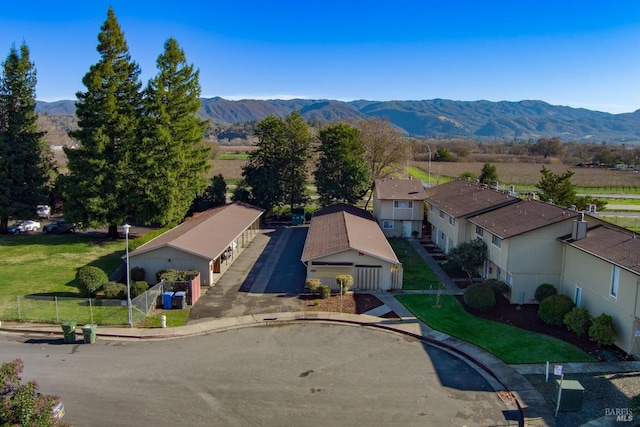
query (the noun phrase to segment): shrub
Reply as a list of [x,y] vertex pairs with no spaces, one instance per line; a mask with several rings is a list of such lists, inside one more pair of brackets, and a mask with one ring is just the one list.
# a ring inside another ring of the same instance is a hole
[[558,294],[556,287],[550,284],[545,283],[538,286],[535,292],[534,296],[536,300],[540,303],[548,297]]
[[319,287],[320,291],[320,295],[322,299],[326,299],[330,297],[331,295],[331,290],[330,286],[326,285],[322,285]]
[[131,280],[134,281],[144,281],[145,279],[145,271],[143,268],[139,267],[134,267],[131,271]]
[[566,295],[552,295],[543,299],[539,306],[538,313],[539,317],[546,323],[552,325],[559,326],[563,325],[564,318],[575,306],[575,305],[572,299]]
[[104,298],[109,299],[126,299],[126,285],[116,282],[110,281],[103,285],[102,289],[104,296]]
[[321,283],[320,279],[315,278],[313,279],[307,279],[305,282],[305,287],[313,294],[319,293],[318,292],[318,290],[321,284]]
[[130,288],[131,294],[131,298],[134,298],[142,294],[148,290],[149,286],[146,281],[136,281],[131,283]]
[[634,415],[639,414],[640,414],[640,395],[637,395],[630,400],[629,404],[629,408],[633,413]]
[[93,298],[106,282],[108,282],[108,277],[106,273],[98,267],[92,266],[86,266],[79,269],[77,273],[76,278],[80,292],[85,297]]
[[170,282],[187,281],[191,280],[199,274],[199,271],[195,270],[183,270],[167,269],[165,270],[161,270],[156,273],[156,278],[157,282],[164,280]]
[[588,330],[590,339],[591,341],[595,341],[599,346],[604,345],[612,345],[614,342],[616,331],[612,316],[603,313],[595,318]]
[[352,286],[353,282],[353,278],[351,275],[345,274],[340,274],[336,276],[336,282],[338,285],[342,294],[342,295],[346,295],[348,289]]
[[592,321],[592,318],[589,312],[584,308],[580,308],[574,307],[570,312],[566,314],[563,320],[569,331],[575,332],[579,336],[587,332]]
[[482,311],[489,311],[494,308],[496,301],[495,294],[491,287],[483,283],[478,284],[472,284],[465,289],[464,296],[464,300],[470,307]]
[[484,283],[490,287],[494,293],[496,299],[502,295],[510,290],[510,288],[505,282],[495,279],[489,279],[484,282]]

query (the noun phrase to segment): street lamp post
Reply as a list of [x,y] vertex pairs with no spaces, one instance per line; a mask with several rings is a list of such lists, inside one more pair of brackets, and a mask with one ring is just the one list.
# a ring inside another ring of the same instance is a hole
[[431,161],[432,153],[429,145],[427,143],[427,146],[429,153],[428,173],[428,183],[429,189],[431,186],[431,181],[430,183],[431,177]]
[[129,255],[129,248],[128,241],[129,231],[131,227],[127,222],[122,226],[125,232],[126,250],[126,266],[127,296],[128,318],[128,324],[131,328],[133,326],[132,319],[132,310],[130,290],[130,278]]

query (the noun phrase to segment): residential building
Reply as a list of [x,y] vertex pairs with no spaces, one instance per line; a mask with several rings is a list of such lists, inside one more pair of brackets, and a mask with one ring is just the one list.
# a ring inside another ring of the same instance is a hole
[[425,192],[421,181],[412,179],[408,180],[396,179],[377,179],[374,184],[373,197],[373,212],[376,219],[385,236],[408,238],[421,236],[423,227]]

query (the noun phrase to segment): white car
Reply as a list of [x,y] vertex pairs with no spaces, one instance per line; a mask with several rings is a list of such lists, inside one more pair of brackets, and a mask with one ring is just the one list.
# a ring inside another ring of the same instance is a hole
[[8,233],[16,234],[33,231],[37,231],[42,225],[38,222],[30,220],[21,220],[23,221],[18,221],[8,228]]

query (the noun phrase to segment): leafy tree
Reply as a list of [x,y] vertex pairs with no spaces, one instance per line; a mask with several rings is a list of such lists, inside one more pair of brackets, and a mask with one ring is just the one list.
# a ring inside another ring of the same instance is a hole
[[35,109],[35,101],[36,71],[30,59],[28,47],[23,43],[19,51],[13,46],[3,64],[3,70],[0,82],[0,232],[7,232],[9,218],[28,217],[34,214],[37,204],[47,200],[47,189],[53,170],[49,151],[43,139],[44,133],[39,131]]
[[126,40],[112,8],[109,8],[106,19],[98,36],[99,43],[97,49],[101,58],[82,79],[87,92],[77,92],[76,113],[79,128],[69,134],[80,142],[80,146],[74,149],[64,148],[68,159],[69,174],[63,177],[61,184],[66,198],[65,217],[74,222],[81,222],[86,226],[109,226],[108,237],[118,237],[117,226],[133,219],[144,199],[140,193],[141,182],[147,182],[146,174],[136,164],[140,138],[140,119],[142,115],[142,101],[139,65],[131,60]]
[[253,204],[257,203],[253,200],[250,189],[248,185],[245,180],[241,180],[236,186],[236,187],[233,191],[231,198],[232,202],[238,201]]
[[310,157],[310,147],[311,135],[308,127],[298,111],[294,111],[283,120],[273,115],[268,116],[256,125],[255,132],[258,138],[257,148],[249,153],[249,161],[243,168],[243,176],[247,184],[251,189],[251,196],[255,203],[270,213],[274,207],[286,203],[293,207],[305,203],[308,199],[306,192],[307,162]]
[[197,116],[200,105],[200,96],[199,71],[187,63],[185,54],[175,39],[171,38],[165,42],[164,51],[157,59],[158,74],[149,83],[145,92],[145,120],[146,134],[135,157],[141,159],[133,164],[137,169],[141,210],[138,219],[148,222],[158,222],[163,225],[176,223],[182,220],[196,197],[203,193],[208,183],[208,172],[210,168],[210,148],[204,144],[204,134],[209,123]]
[[339,203],[354,204],[364,196],[371,182],[368,167],[363,157],[364,149],[359,130],[345,123],[338,123],[321,130],[319,135],[320,143],[318,150],[319,154],[314,175],[318,193],[320,197],[319,201],[322,206],[327,206],[337,202]]
[[59,401],[59,397],[38,393],[39,385],[33,380],[23,384],[21,376],[25,365],[21,359],[16,359],[11,362],[7,362],[0,364],[0,392],[4,393],[0,400],[0,426],[31,426],[46,427],[53,426],[57,421],[52,418],[54,405]]
[[574,204],[576,200],[576,192],[575,187],[571,180],[574,172],[569,170],[562,174],[555,174],[543,166],[542,170],[540,171],[542,175],[537,187],[539,191],[539,196],[542,201],[552,200],[554,204],[567,207]]
[[205,190],[203,194],[194,200],[193,204],[189,212],[202,212],[214,207],[224,205],[226,202],[226,192],[227,186],[222,174],[214,176]]
[[[369,190],[373,189],[376,179],[382,179],[391,176],[398,171],[404,169],[410,157],[410,144],[400,131],[390,124],[388,119],[373,118],[359,122],[357,126],[360,130],[365,149],[364,158],[369,168],[371,181],[369,186]],[[367,208],[372,196],[371,191],[365,205],[365,209]]]
[[475,181],[476,179],[476,175],[472,172],[468,171],[464,171],[460,176],[461,179],[467,179],[471,181]]
[[483,166],[479,179],[480,182],[484,184],[491,185],[498,181],[498,175],[496,166],[491,164],[487,162]]
[[470,242],[463,242],[454,247],[448,254],[448,259],[446,263],[446,268],[453,270],[460,269],[466,272],[469,277],[470,284],[472,281],[472,276],[484,263],[487,258],[487,245],[482,239],[478,238]]
[[542,155],[545,159],[549,156],[560,156],[564,153],[564,149],[561,141],[557,136],[552,138],[543,138],[539,139],[536,143],[531,146],[530,151],[534,154]]
[[434,160],[435,161],[447,162],[451,160],[451,155],[449,151],[444,147],[439,147],[441,148],[438,148],[435,155]]

